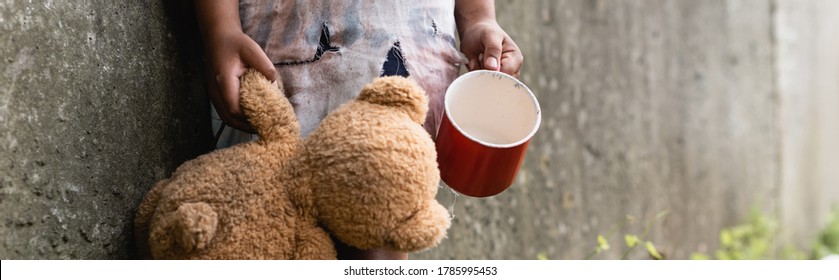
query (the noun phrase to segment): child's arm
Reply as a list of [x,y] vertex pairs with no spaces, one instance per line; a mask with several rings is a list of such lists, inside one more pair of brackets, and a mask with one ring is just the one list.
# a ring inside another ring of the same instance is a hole
[[461,41],[461,51],[469,58],[468,70],[483,69],[500,71],[518,77],[523,61],[523,57],[519,48],[502,28],[496,23],[494,0],[456,0],[455,9],[455,17]]
[[248,66],[256,69],[270,80],[274,80],[276,70],[270,60],[258,44],[245,34],[242,30],[239,15],[238,0],[195,0],[195,6],[196,12],[205,50],[208,82],[208,89],[211,100],[219,115],[226,124],[243,131],[254,132],[243,114],[239,102],[239,80]]

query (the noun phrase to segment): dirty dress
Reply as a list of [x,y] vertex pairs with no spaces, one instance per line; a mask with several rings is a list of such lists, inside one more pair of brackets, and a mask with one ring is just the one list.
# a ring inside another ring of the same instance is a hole
[[[338,1],[318,0],[244,0],[239,3],[242,30],[261,46],[275,66],[280,80],[300,122],[303,136],[308,135],[328,113],[356,97],[363,86],[379,76],[393,75],[410,76],[424,88],[429,98],[429,111],[424,127],[434,137],[442,115],[444,91],[456,77],[464,60],[455,45],[454,0],[422,1],[385,1],[363,0]],[[253,140],[255,136],[227,127],[220,135],[217,146],[222,147]],[[215,133],[221,128],[221,121],[214,111],[213,122]]]

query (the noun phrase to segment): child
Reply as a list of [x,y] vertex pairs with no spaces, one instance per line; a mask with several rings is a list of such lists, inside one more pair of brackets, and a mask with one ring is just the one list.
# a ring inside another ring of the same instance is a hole
[[[410,76],[424,88],[429,97],[429,112],[424,128],[434,137],[442,114],[445,89],[458,74],[461,63],[466,63],[469,70],[482,69],[495,70],[518,76],[523,60],[520,50],[496,22],[494,2],[490,0],[390,1],[361,0],[347,1],[310,0],[305,1],[283,0],[196,0],[196,10],[207,57],[208,90],[214,108],[216,133],[221,139],[217,140],[218,148],[253,139],[252,130],[239,105],[238,82],[247,67],[254,68],[270,79],[279,79],[300,121],[303,137],[310,133],[328,113],[347,101],[352,100],[362,87],[378,76],[391,75]],[[339,244],[339,257],[405,259],[406,253],[381,250],[359,251]],[[460,53],[455,47],[455,26],[461,39]],[[224,129],[222,122],[236,129]]]

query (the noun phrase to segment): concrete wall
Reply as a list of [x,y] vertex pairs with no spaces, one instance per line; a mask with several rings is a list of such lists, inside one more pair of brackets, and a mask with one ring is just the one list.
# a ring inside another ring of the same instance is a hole
[[838,203],[839,191],[839,1],[802,1],[780,0],[778,4],[776,20],[777,56],[776,70],[778,74],[777,85],[779,93],[780,110],[782,165],[783,180],[781,185],[782,219],[790,230],[785,238],[802,246],[808,246],[801,237],[812,236],[825,222],[827,212]]
[[[534,88],[543,107],[543,127],[535,139],[516,186],[499,196],[486,200],[462,198],[454,206],[458,218],[443,249],[428,253],[428,257],[513,259],[537,257],[541,252],[550,259],[577,259],[586,257],[595,246],[598,233],[607,237],[614,248],[595,258],[619,258],[625,233],[641,235],[648,220],[667,210],[670,216],[656,223],[646,239],[653,241],[668,257],[687,258],[691,252],[714,249],[720,227],[736,223],[757,199],[772,207],[777,203],[779,170],[776,94],[773,84],[772,12],[769,1],[540,1],[524,6],[511,1],[498,1],[499,20],[521,45],[526,57],[523,81]],[[631,257],[643,257],[643,250],[637,250]],[[634,223],[625,223],[627,214],[633,216]]]
[[132,222],[136,205],[151,185],[166,176],[183,161],[207,151],[210,135],[208,102],[204,94],[192,31],[187,30],[189,17],[180,6],[159,1],[118,3],[113,1],[53,1],[37,4],[20,1],[3,1],[0,8],[0,134],[0,259],[50,258],[93,259],[131,258],[132,254]]
[[[443,188],[438,198],[456,215],[448,238],[440,247],[411,256],[415,258],[466,259],[531,259],[541,255],[553,259],[579,259],[590,255],[599,233],[609,238],[612,248],[594,258],[619,258],[625,232],[640,235],[657,214],[667,211],[669,215],[652,223],[648,238],[669,258],[687,258],[693,251],[708,252],[716,248],[719,228],[738,223],[752,205],[759,205],[768,212],[782,214],[789,238],[802,244],[819,225],[828,205],[839,201],[837,186],[837,101],[837,60],[834,28],[839,11],[831,1],[582,1],[498,1],[499,20],[522,48],[526,59],[522,79],[536,92],[543,107],[544,118],[515,186],[494,198],[478,199],[455,195]],[[186,6],[165,1],[125,4],[102,1],[34,5],[11,1],[0,4],[0,85],[0,254],[0,258],[132,258],[131,221],[136,204],[152,183],[168,175],[178,164],[207,150],[209,130],[193,21]],[[630,258],[646,258],[644,250],[634,250]]]
[[[646,1],[497,1],[499,21],[521,46],[526,58],[523,80],[537,93],[544,112],[542,129],[536,136],[516,185],[504,194],[488,199],[467,198],[441,193],[441,200],[453,206],[456,218],[448,240],[438,249],[418,255],[423,258],[488,259],[531,259],[541,255],[550,259],[619,258],[625,253],[623,234],[642,235],[651,223],[648,237],[668,258],[689,258],[693,251],[712,255],[718,244],[720,228],[738,224],[752,206],[782,219],[785,239],[807,250],[831,205],[839,202],[839,151],[837,101],[839,11],[833,1]],[[607,237],[612,249],[591,257],[599,233]],[[628,253],[629,258],[647,258],[643,248]],[[657,213],[670,213],[662,219],[655,220]]]

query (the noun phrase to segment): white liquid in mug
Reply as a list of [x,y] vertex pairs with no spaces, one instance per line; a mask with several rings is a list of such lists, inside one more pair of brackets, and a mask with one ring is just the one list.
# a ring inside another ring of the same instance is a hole
[[498,145],[513,143],[522,139],[500,127],[492,127],[477,125],[471,125],[467,127],[460,127],[464,132],[473,138],[480,141]]
[[451,85],[447,93],[446,102],[447,112],[454,125],[470,137],[481,142],[493,145],[510,145],[526,139],[538,128],[539,118],[539,112],[538,105],[525,87],[513,79],[488,72],[484,72],[457,81]]

